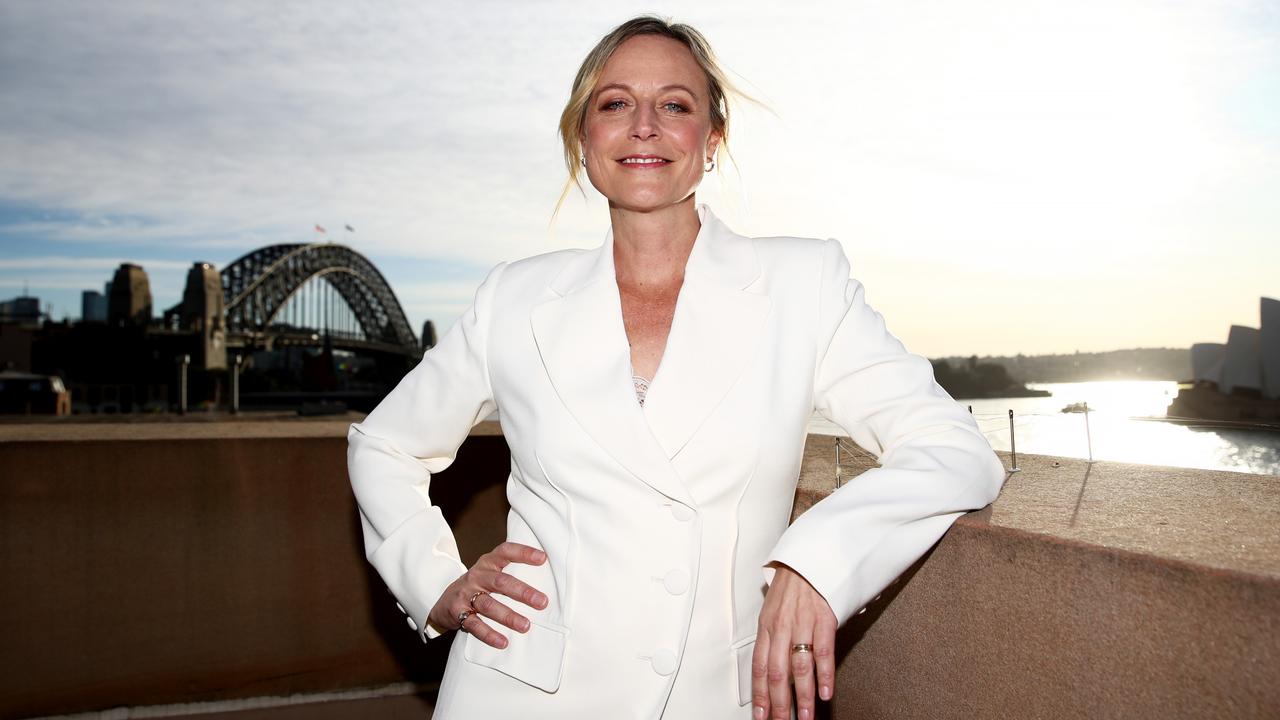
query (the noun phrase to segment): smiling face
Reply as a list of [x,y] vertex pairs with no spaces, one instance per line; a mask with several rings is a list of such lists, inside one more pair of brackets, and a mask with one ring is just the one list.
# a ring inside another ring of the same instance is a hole
[[655,35],[638,35],[623,42],[607,60],[588,104],[582,130],[583,149],[587,174],[594,187],[608,198],[612,207],[647,212],[671,206],[689,197],[703,177],[705,163],[713,156],[721,135],[713,129],[707,78],[689,50],[678,41]]

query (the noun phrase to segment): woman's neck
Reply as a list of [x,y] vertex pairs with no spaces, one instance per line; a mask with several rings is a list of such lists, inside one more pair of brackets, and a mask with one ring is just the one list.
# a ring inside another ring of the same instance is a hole
[[611,206],[610,211],[613,234],[613,250],[616,279],[620,285],[637,291],[660,290],[681,285],[684,269],[700,227],[694,199],[691,194],[686,200],[663,210],[648,212],[637,212]]

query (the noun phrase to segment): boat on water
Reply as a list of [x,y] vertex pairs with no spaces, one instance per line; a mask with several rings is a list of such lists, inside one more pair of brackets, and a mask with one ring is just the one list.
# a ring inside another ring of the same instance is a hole
[[1197,343],[1190,348],[1193,379],[1179,384],[1179,392],[1165,413],[1168,420],[1193,423],[1197,421],[1224,421],[1240,427],[1280,428],[1280,300],[1262,296],[1260,306],[1261,323],[1259,328],[1235,325],[1230,328],[1226,343]]

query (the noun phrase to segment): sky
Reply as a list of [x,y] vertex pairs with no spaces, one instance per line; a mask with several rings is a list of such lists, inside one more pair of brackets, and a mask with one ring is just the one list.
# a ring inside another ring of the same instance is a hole
[[550,217],[566,177],[555,127],[577,66],[601,35],[638,12],[658,12],[701,29],[741,88],[762,102],[735,106],[730,141],[733,162],[706,177],[698,193],[732,228],[747,235],[793,235],[840,239],[869,300],[911,351],[929,356],[1067,353],[1224,341],[1231,323],[1257,326],[1259,295],[1280,296],[1280,8],[1265,1],[1179,3],[1144,0],[819,2],[689,1],[663,6],[626,2],[471,0],[467,2],[142,2],[135,0],[7,0],[0,4],[0,300],[30,292],[57,318],[79,317],[81,289],[100,289],[121,261],[137,262],[149,272],[156,314],[179,301],[190,262],[207,261],[222,267],[263,244],[325,240],[345,243],[369,258],[386,276],[416,330],[429,318],[443,331],[466,309],[480,280],[494,264],[556,249],[599,246],[608,225],[607,202],[592,190],[571,193],[554,224]]

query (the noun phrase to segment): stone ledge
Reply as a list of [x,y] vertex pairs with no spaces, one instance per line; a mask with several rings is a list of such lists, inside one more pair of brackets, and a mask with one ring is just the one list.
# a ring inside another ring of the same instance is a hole
[[[983,511],[964,515],[956,523],[995,530],[1020,530],[1045,539],[1079,542],[1087,546],[1132,552],[1170,561],[1181,561],[1217,570],[1255,575],[1280,581],[1280,478],[1243,473],[1108,462],[1089,463],[1081,459],[1019,454],[1019,472],[1010,474],[997,500]],[[796,501],[796,515],[834,490],[834,437],[809,435]],[[841,459],[855,474],[875,466],[868,456],[855,456],[851,462]],[[1009,454],[1001,453],[1006,469],[1012,463]]]
[[[342,416],[330,417],[301,417],[292,413],[248,413],[237,416],[222,414],[194,414],[179,418],[169,416],[138,416],[132,421],[120,421],[102,417],[83,419],[77,417],[47,418],[43,421],[34,423],[0,422],[0,443],[29,442],[65,442],[91,440],[119,441],[290,438],[345,437],[351,424],[365,418],[363,413],[349,412]],[[472,428],[470,436],[501,436],[501,426],[495,421],[483,421]]]
[[[1020,471],[1009,476],[999,498],[989,507],[962,516],[936,547],[839,633],[837,690],[829,718],[1276,718],[1280,709],[1280,479],[1249,474],[1018,455]],[[834,491],[834,438],[809,436],[795,511],[796,515]],[[875,466],[870,457],[859,457],[851,474]]]
[[[0,461],[14,480],[0,485],[0,599],[9,612],[1,620],[0,717],[237,698],[271,693],[322,692],[405,680],[430,683],[439,673],[446,644],[422,647],[406,627],[359,552],[359,528],[345,475],[345,419],[219,429],[213,422],[173,431],[154,430],[150,442],[113,442],[112,433],[143,441],[134,424],[89,435],[12,438],[12,426],[1,428]],[[1280,484],[1273,477],[1019,455],[1021,470],[992,506],[966,516],[876,603],[841,629],[836,699],[828,718],[1280,717]],[[465,557],[474,557],[502,538],[506,452],[495,423],[480,426],[434,487]],[[809,436],[795,510],[802,511],[834,489],[833,438]]]

